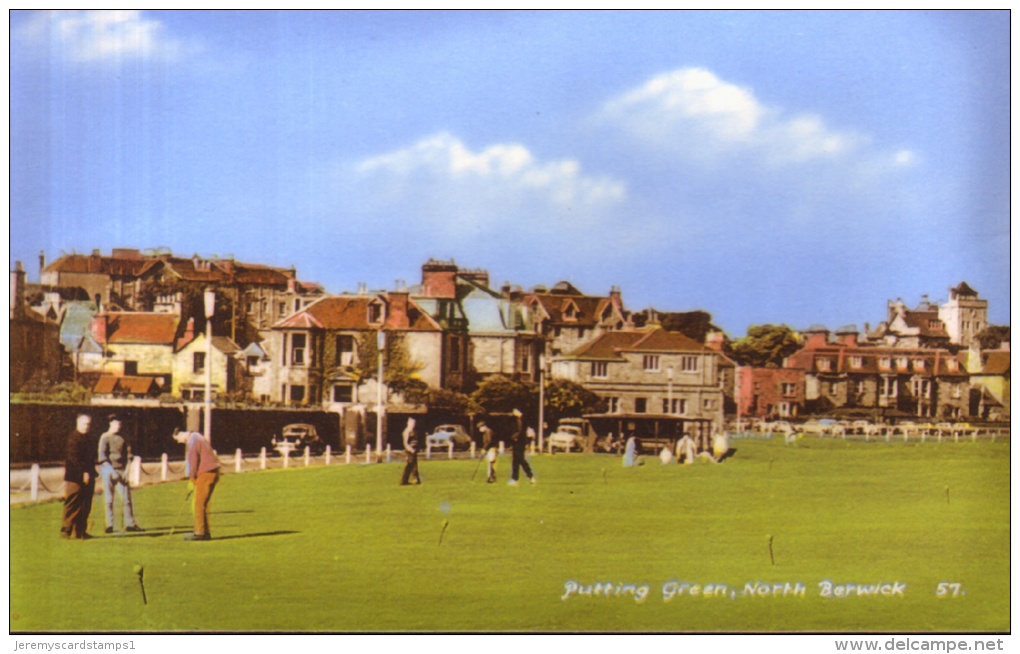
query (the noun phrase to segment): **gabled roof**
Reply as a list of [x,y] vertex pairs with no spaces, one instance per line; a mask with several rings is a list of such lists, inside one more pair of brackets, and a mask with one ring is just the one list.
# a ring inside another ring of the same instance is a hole
[[154,378],[137,376],[123,376],[119,377],[107,374],[100,377],[94,385],[92,391],[97,394],[114,394],[147,395],[159,392],[159,387]]
[[938,316],[938,311],[925,311],[909,310],[904,313],[904,321],[909,327],[918,329],[921,336],[932,338],[949,338],[944,325]]
[[108,320],[106,332],[106,342],[110,344],[138,344],[173,345],[181,317],[174,314],[160,313],[124,312],[101,314],[100,318],[105,315]]
[[[547,316],[551,323],[584,327],[594,327],[603,321],[602,317],[608,308],[613,307],[613,300],[609,297],[590,296],[563,292],[528,293],[524,302],[530,306],[535,306],[536,311]],[[564,315],[569,307],[574,307],[576,311],[572,319],[567,320]]]
[[[800,368],[811,371],[818,369],[815,363],[820,359],[828,359],[830,368],[824,372],[830,374],[918,374],[945,376],[965,376],[966,372],[958,359],[947,350],[932,348],[907,348],[864,346],[846,346],[838,343],[817,347],[805,347],[790,355],[787,360],[787,367]],[[907,359],[907,369],[902,369],[897,366],[897,359]],[[886,358],[890,359],[891,366],[887,368],[880,366],[881,360]],[[916,370],[913,361],[920,360],[924,362],[922,370]],[[858,360],[860,365],[852,365]],[[951,359],[956,364],[948,364]],[[955,365],[955,369],[951,369],[950,365]]]
[[566,356],[572,359],[607,359],[622,360],[621,352],[695,353],[715,353],[711,349],[679,332],[672,332],[656,327],[651,329],[613,331],[607,332],[590,342],[583,345]]
[[164,254],[156,256],[143,256],[136,253],[132,255],[111,256],[75,254],[63,256],[47,266],[45,272],[100,274],[118,277],[141,277],[161,267],[168,269],[175,276],[186,281],[226,284],[230,283],[281,286],[285,286],[294,275],[293,270],[264,265],[238,262],[231,259],[212,259],[175,257]]
[[[321,298],[309,306],[276,324],[275,329],[313,329],[352,331],[361,331],[378,330],[381,325],[368,322],[368,306],[374,302],[389,302],[385,296],[373,295],[341,295]],[[405,331],[441,331],[439,325],[409,297],[408,302],[408,311],[409,327]]]
[[965,281],[961,281],[957,286],[951,289],[955,294],[962,296],[976,296],[979,294],[975,290],[970,287]]

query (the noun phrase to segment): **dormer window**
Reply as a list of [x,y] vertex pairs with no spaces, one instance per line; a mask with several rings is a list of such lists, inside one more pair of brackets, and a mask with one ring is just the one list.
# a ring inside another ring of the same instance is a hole
[[897,368],[901,370],[906,370],[908,366],[908,359],[905,357],[898,357],[896,361]]
[[856,369],[860,369],[863,365],[863,357],[859,356],[851,356],[849,360],[850,360],[850,364],[852,368]]
[[826,358],[821,358],[816,360],[817,366],[818,371],[827,371],[831,370],[831,360]]
[[575,303],[569,300],[565,305],[563,309],[563,316],[564,320],[571,321],[576,321],[577,319],[578,309]]
[[952,372],[956,372],[958,369],[958,362],[954,359],[947,359],[946,362],[947,369]]
[[891,368],[892,362],[890,357],[881,357],[879,361],[879,365],[881,369],[887,370]]
[[371,324],[377,324],[382,322],[383,318],[383,305],[379,302],[373,302],[368,305],[368,322]]
[[913,361],[913,369],[916,371],[921,371],[925,370],[925,361],[922,359],[917,359]]

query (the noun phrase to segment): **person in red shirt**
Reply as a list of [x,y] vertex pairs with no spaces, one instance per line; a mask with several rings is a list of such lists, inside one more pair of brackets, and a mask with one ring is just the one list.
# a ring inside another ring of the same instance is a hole
[[205,541],[211,539],[208,521],[208,507],[213,491],[219,480],[219,461],[215,452],[202,434],[197,432],[176,432],[173,437],[178,442],[186,445],[186,473],[194,487],[194,532],[185,536],[184,540],[195,541]]

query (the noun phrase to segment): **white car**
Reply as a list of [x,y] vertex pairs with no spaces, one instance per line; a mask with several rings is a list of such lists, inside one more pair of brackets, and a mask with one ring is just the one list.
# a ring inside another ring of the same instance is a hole
[[558,430],[549,435],[548,440],[549,451],[552,452],[554,448],[560,448],[566,451],[571,451],[575,444],[579,449],[583,449],[583,436],[581,427],[572,425],[560,426]]

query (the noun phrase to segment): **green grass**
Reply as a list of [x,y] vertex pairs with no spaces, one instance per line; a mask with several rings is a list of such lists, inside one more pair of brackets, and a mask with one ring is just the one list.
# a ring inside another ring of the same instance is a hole
[[[224,476],[211,502],[213,542],[184,543],[191,515],[178,516],[186,486],[174,482],[135,491],[136,511],[147,534],[103,538],[101,499],[94,506],[97,539],[74,543],[58,539],[60,503],[11,508],[10,595],[11,632],[247,632],[477,631],[830,632],[1003,632],[1009,630],[1009,443],[852,443],[808,438],[791,447],[775,441],[733,441],[737,454],[722,465],[664,466],[649,456],[639,468],[623,468],[618,458],[578,455],[539,456],[531,459],[540,484],[507,487],[509,459],[500,459],[500,484],[486,485],[482,469],[472,483],[475,461],[421,461],[422,487],[398,487],[401,464],[332,466]],[[898,582],[908,585],[903,597],[821,598],[819,582],[850,583]],[[569,580],[585,585],[598,582],[648,584],[648,598],[579,596],[560,599]],[[729,586],[724,597],[678,597],[664,602],[662,585],[673,580]],[[743,597],[745,583],[803,583],[805,596]],[[939,582],[960,583],[963,593],[955,597],[937,598]],[[143,565],[148,604],[143,605],[135,565]]]

